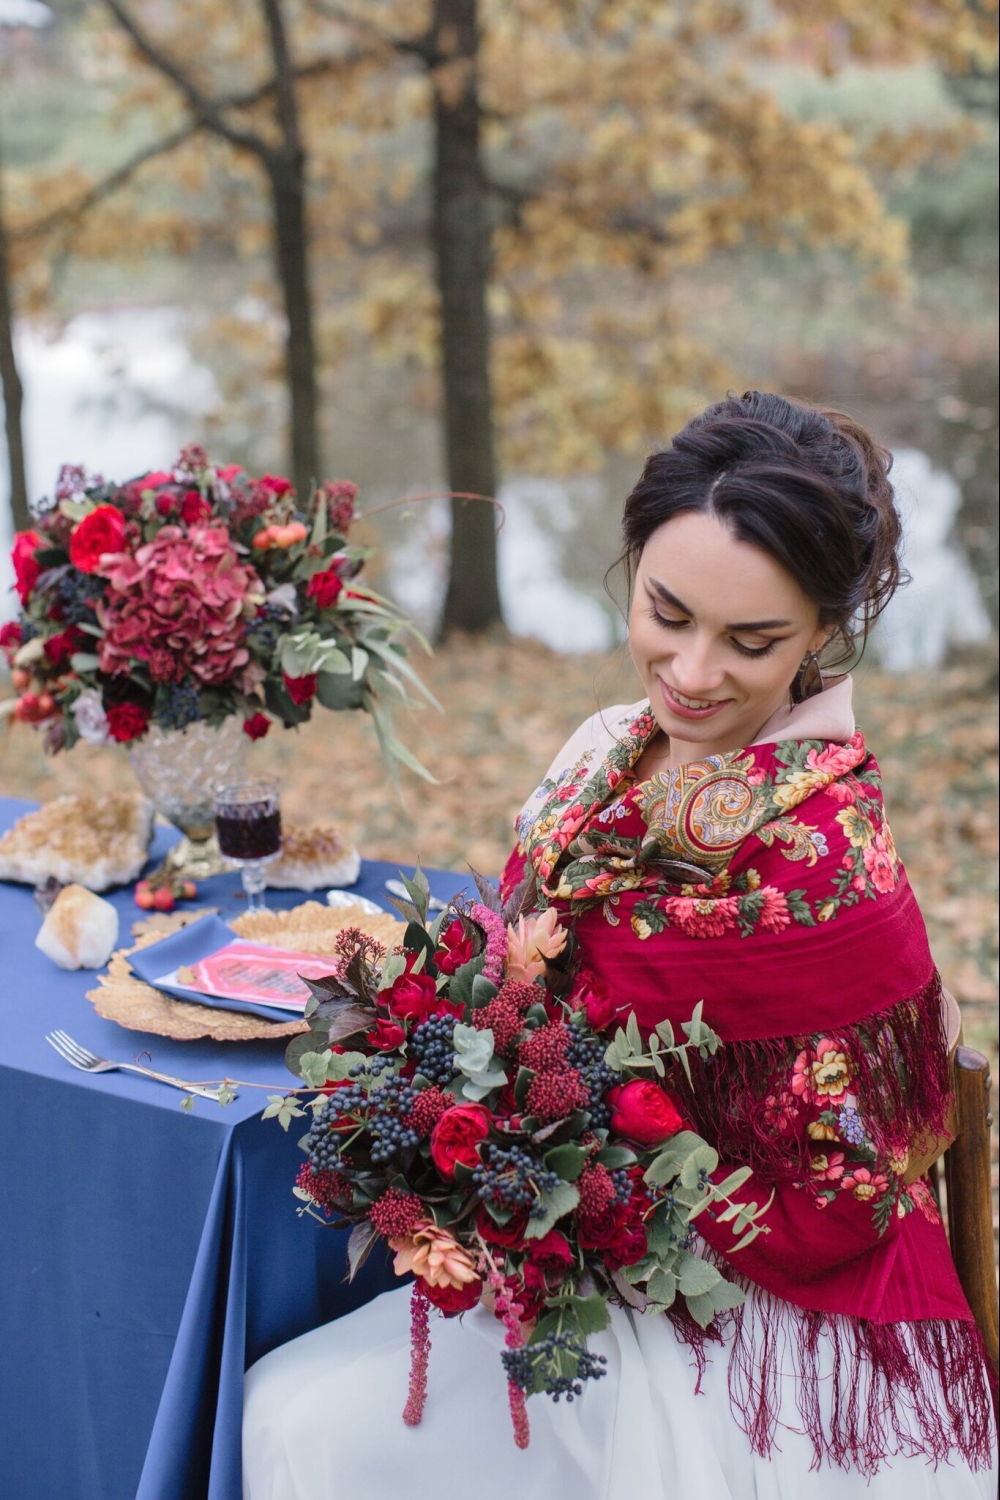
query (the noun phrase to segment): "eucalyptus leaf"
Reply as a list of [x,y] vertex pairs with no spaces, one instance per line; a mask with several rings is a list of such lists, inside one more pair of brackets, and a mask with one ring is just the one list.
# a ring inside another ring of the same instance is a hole
[[677,1289],[677,1277],[672,1271],[661,1268],[656,1268],[649,1277],[646,1288],[647,1295],[653,1300],[665,1307],[671,1306],[676,1297]]
[[529,1218],[524,1233],[526,1239],[540,1239],[552,1229],[558,1220],[575,1209],[579,1203],[579,1193],[576,1187],[567,1183],[560,1183],[550,1191],[541,1195],[540,1204],[544,1211],[538,1218]]
[[684,1252],[679,1262],[675,1266],[679,1290],[687,1297],[707,1292],[721,1277],[716,1267],[700,1257]]

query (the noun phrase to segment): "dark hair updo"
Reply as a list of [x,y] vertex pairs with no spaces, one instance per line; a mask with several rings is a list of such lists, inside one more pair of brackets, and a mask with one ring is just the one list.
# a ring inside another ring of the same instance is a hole
[[650,456],[623,509],[623,557],[630,585],[640,554],[654,531],[685,511],[718,516],[739,540],[760,548],[783,567],[820,609],[820,624],[832,627],[830,664],[848,661],[860,636],[862,650],[871,627],[905,577],[899,559],[901,526],[889,477],[892,458],[857,421],[843,413],[755,389],[712,405],[685,425],[668,448]]

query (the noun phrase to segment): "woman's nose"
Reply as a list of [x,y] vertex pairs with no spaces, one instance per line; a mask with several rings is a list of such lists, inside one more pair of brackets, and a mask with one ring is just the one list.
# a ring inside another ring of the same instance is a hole
[[671,675],[674,685],[682,692],[691,697],[708,696],[718,689],[725,676],[724,668],[718,658],[714,643],[708,640],[692,637],[677,646],[671,662]]

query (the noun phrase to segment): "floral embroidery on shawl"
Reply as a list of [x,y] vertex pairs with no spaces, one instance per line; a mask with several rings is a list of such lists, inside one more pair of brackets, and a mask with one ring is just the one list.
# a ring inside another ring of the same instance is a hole
[[[792,741],[704,758],[621,789],[657,724],[648,710],[631,721],[598,768],[588,776],[586,756],[538,789],[536,811],[523,814],[517,832],[538,877],[542,902],[564,900],[575,903],[603,901],[608,922],[619,925],[614,898],[624,892],[640,893],[629,913],[633,933],[643,941],[671,926],[696,939],[780,932],[792,922],[807,926],[832,920],[842,908],[892,891],[898,880],[898,856],[882,813],[880,776],[859,732],[845,745],[819,741]],[[818,896],[764,882],[755,867],[730,868],[750,839],[808,870],[821,863],[830,873]],[[794,811],[821,792],[839,809],[832,818],[805,820]]]

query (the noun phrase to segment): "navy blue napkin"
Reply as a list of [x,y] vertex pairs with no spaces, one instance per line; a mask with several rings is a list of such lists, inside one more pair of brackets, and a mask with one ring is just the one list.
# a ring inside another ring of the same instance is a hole
[[199,919],[174,933],[129,955],[128,962],[137,976],[152,986],[181,1000],[204,1004],[212,1008],[255,1014],[266,1018],[287,1022],[301,1018],[301,1013],[293,1009],[276,1007],[249,1001],[228,999],[158,982],[159,976],[170,974],[185,965],[190,966],[233,942],[239,935],[218,917],[211,915]]

